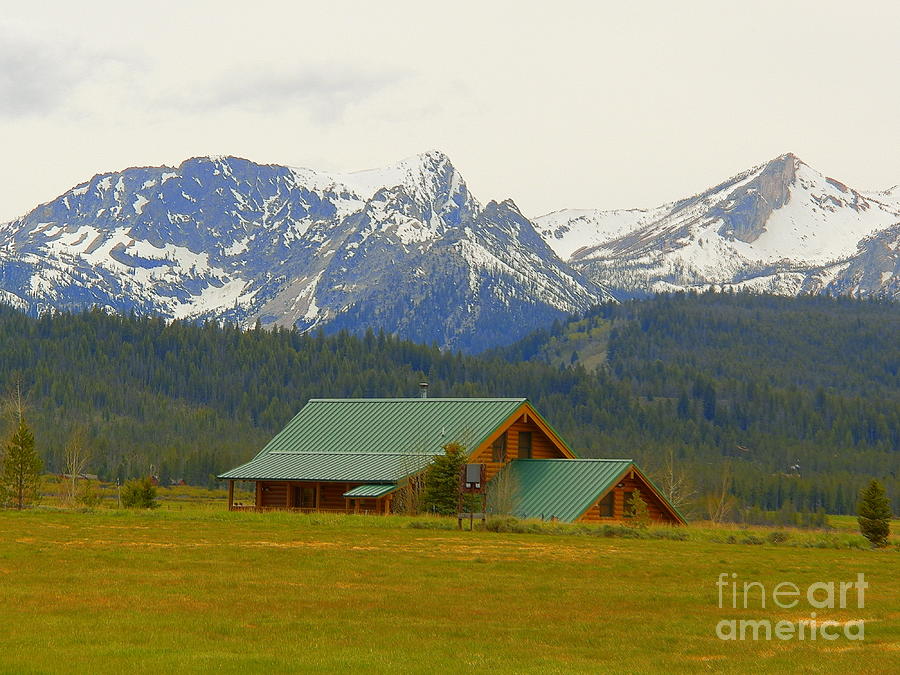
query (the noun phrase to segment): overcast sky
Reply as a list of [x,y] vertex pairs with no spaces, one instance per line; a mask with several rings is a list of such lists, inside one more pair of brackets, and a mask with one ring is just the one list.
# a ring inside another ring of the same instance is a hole
[[202,2],[156,0],[147,2],[54,2],[4,3],[0,26],[0,221],[12,219],[97,173],[144,165],[176,164],[195,155],[234,154],[259,162],[342,170],[378,167],[432,148],[446,151],[480,200],[512,198],[531,216],[562,208],[613,208],[651,206],[692,194],[746,168],[791,151],[822,172],[860,189],[884,189],[900,182],[900,2],[722,2],[550,2],[304,1]]

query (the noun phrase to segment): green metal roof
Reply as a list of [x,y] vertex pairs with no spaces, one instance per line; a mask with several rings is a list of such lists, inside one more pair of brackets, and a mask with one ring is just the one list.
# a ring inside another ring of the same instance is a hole
[[377,484],[362,485],[345,492],[342,496],[346,498],[373,498],[382,496],[396,490],[397,486],[393,485]]
[[432,455],[399,453],[347,453],[272,452],[262,454],[245,464],[222,474],[219,478],[239,480],[281,480],[392,483],[424,469],[432,460]]
[[449,442],[458,442],[471,449],[489,435],[527,399],[522,398],[472,399],[409,398],[405,399],[311,399],[289,423],[263,449],[259,455],[275,452],[360,453],[419,453],[431,456],[442,454],[442,447]]
[[[219,475],[221,479],[246,480],[282,480],[387,483],[395,483],[426,468],[434,456],[443,454],[443,445],[456,441],[471,451],[478,447],[528,400],[524,398],[406,398],[402,399],[311,399],[286,426],[250,462]],[[531,407],[531,412],[549,427],[548,423]]]
[[503,470],[511,479],[514,487],[515,515],[522,518],[541,518],[548,519],[555,517],[562,521],[571,522],[584,513],[632,464],[631,459],[540,459],[536,460],[514,460]]

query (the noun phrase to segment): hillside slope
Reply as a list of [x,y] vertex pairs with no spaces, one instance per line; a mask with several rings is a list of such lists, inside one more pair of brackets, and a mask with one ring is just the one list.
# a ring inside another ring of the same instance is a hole
[[691,476],[701,496],[719,484],[724,467],[731,465],[735,494],[742,503],[777,509],[788,502],[799,508],[852,512],[856,490],[872,475],[886,481],[900,508],[900,343],[900,313],[896,305],[840,299],[701,295],[604,305],[588,316],[533,335],[504,350],[475,357],[450,353],[370,332],[363,336],[304,334],[291,330],[262,331],[113,315],[98,311],[31,318],[13,309],[0,309],[0,383],[5,387],[21,376],[39,446],[51,470],[60,470],[62,449],[74,427],[83,426],[93,455],[91,469],[108,478],[137,476],[154,468],[164,476],[205,483],[211,476],[250,458],[311,397],[387,397],[416,395],[418,382],[427,378],[434,396],[527,396],[583,456],[632,457],[651,471],[659,470],[664,454],[671,450]]

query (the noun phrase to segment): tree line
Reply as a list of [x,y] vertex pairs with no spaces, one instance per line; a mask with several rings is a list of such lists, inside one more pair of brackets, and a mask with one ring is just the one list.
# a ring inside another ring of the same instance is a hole
[[[428,379],[434,396],[527,396],[581,456],[631,457],[654,473],[669,456],[689,475],[698,496],[718,489],[725,469],[730,473],[728,490],[741,508],[853,513],[858,492],[871,476],[880,478],[900,512],[900,392],[898,388],[900,312],[895,304],[844,299],[705,294],[664,296],[596,308],[587,315],[560,322],[509,347],[475,356],[404,341],[382,332],[311,334],[283,328],[245,331],[232,324],[167,322],[155,317],[115,315],[98,309],[80,313],[54,312],[31,318],[11,308],[0,308],[0,382],[22,381],[36,444],[48,470],[63,473],[66,446],[77,429],[91,454],[90,472],[121,481],[153,472],[164,482],[179,478],[193,484],[209,484],[216,474],[250,458],[312,397],[414,397],[419,380]],[[586,366],[589,352],[598,357]]]

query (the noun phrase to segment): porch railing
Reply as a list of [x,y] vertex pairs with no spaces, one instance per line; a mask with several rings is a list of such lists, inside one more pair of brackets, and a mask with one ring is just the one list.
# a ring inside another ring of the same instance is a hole
[[[277,511],[300,513],[321,513],[344,514],[350,514],[354,513],[352,506],[348,509],[321,508],[309,507],[260,506],[249,504],[234,503],[231,508],[232,511],[264,512]],[[370,513],[370,510],[360,510],[359,513]]]

